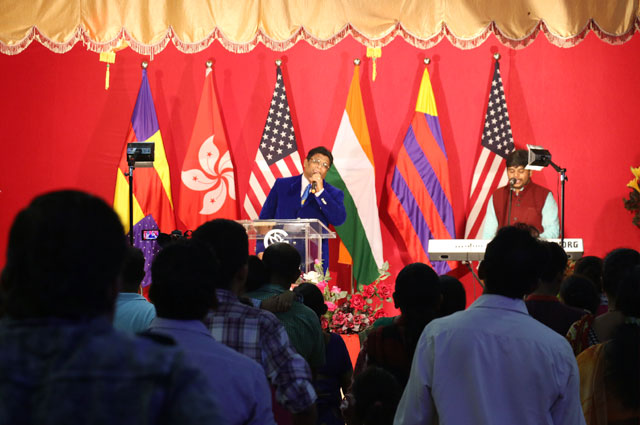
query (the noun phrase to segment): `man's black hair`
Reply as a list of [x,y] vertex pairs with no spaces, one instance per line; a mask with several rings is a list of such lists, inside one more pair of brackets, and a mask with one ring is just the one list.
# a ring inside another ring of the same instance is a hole
[[155,306],[158,317],[179,320],[202,320],[210,309],[217,307],[217,301],[215,293],[215,281],[218,277],[217,260],[210,249],[205,245],[197,241],[184,240],[174,242],[161,250],[156,256],[152,265],[152,283],[149,294],[151,300]]
[[192,239],[201,242],[210,247],[218,258],[219,264],[219,273],[220,279],[216,279],[216,284],[218,288],[226,289],[230,288],[235,274],[243,267],[247,265],[249,255],[248,252],[248,237],[246,231],[242,225],[234,221],[226,219],[215,219],[203,224],[194,231],[192,235]]
[[466,306],[466,292],[462,283],[455,277],[447,275],[440,275],[439,280],[442,291],[442,302],[438,311],[438,316],[443,317],[458,311],[464,310]]
[[513,167],[526,166],[528,163],[528,151],[523,149],[519,149],[512,152],[507,156],[506,163],[506,167]]
[[274,277],[281,281],[285,281],[290,284],[294,283],[300,275],[300,270],[301,256],[297,249],[288,243],[275,243],[266,248],[263,254],[262,260],[269,277],[269,282],[273,283]]
[[333,163],[333,157],[332,153],[325,147],[323,146],[319,146],[310,150],[307,154],[306,159],[309,160],[315,155],[317,154],[321,154],[328,157],[330,162],[329,164],[330,168]]
[[437,273],[430,267],[423,263],[413,263],[404,267],[397,275],[393,297],[398,308],[405,314],[404,310],[411,308],[417,308],[435,313],[440,301],[441,291],[441,287]]
[[500,295],[512,298],[519,299],[536,289],[541,272],[541,266],[546,260],[546,252],[539,242],[528,231],[511,226],[500,228],[495,237],[487,246],[484,259],[480,264],[479,277],[484,280],[487,293]]
[[258,256],[254,255],[250,255],[248,258],[248,269],[247,280],[245,286],[245,292],[251,292],[256,290],[268,282],[268,275],[265,267],[263,262]]
[[566,253],[562,247],[556,242],[544,241],[539,242],[543,245],[547,252],[547,256],[548,260],[542,265],[541,280],[545,282],[552,283],[556,279],[560,279],[556,282],[558,285],[559,290],[559,285],[568,262],[568,258]]
[[144,267],[145,263],[145,256],[139,248],[128,246],[124,263],[121,274],[121,279],[122,283],[121,292],[138,292],[140,288],[140,285],[145,275]]
[[102,200],[92,195],[80,191],[64,190],[45,194],[37,197],[24,209],[18,213],[10,230],[7,249],[7,258],[0,289],[5,305],[5,313],[12,318],[20,319],[42,317],[55,317],[75,320],[109,314],[113,311],[118,290],[117,281],[125,256],[127,246],[123,227],[113,209]]

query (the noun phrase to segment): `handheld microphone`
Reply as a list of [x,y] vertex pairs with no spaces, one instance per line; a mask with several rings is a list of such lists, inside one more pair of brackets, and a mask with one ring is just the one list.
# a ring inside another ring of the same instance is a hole
[[513,187],[516,183],[517,182],[516,178],[512,178],[510,179],[509,180],[509,184],[512,189]]
[[312,182],[311,192],[314,194],[316,193],[317,189],[317,182],[315,181]]

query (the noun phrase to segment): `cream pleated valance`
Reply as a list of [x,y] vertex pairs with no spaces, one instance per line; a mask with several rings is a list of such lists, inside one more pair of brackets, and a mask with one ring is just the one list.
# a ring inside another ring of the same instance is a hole
[[454,45],[463,49],[476,47],[493,34],[505,45],[512,48],[525,48],[542,32],[555,46],[568,47],[576,45],[591,31],[607,43],[618,44],[627,41],[640,29],[637,0],[183,0],[0,0],[0,54],[19,54],[35,40],[55,52],[64,53],[78,43],[95,52],[107,51],[126,44],[140,54],[154,54],[165,48],[170,41],[186,54],[201,51],[217,40],[228,50],[240,53],[250,51],[261,42],[272,50],[283,51],[302,41],[320,49],[330,48],[349,35],[368,47],[381,47],[398,37],[419,48],[429,48],[446,38]]

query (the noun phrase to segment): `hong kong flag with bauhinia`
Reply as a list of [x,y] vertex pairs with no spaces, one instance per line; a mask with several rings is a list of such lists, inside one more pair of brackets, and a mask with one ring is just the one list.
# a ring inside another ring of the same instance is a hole
[[212,219],[217,218],[238,219],[238,211],[236,198],[234,170],[213,83],[213,73],[209,62],[208,63],[201,97],[192,134],[182,167],[179,200],[177,208],[178,217],[189,230],[194,230],[200,225]]

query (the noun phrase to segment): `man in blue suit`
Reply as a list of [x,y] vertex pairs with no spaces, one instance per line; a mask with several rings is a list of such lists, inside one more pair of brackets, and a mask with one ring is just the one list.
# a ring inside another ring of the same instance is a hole
[[[333,163],[333,157],[330,151],[323,146],[319,146],[309,151],[304,162],[303,175],[277,179],[272,188],[262,208],[259,219],[289,219],[302,218],[317,219],[326,225],[338,226],[344,223],[346,219],[346,211],[344,205],[344,193],[323,180]],[[328,240],[324,239],[322,245],[323,266],[326,272],[329,260],[328,249]]]

